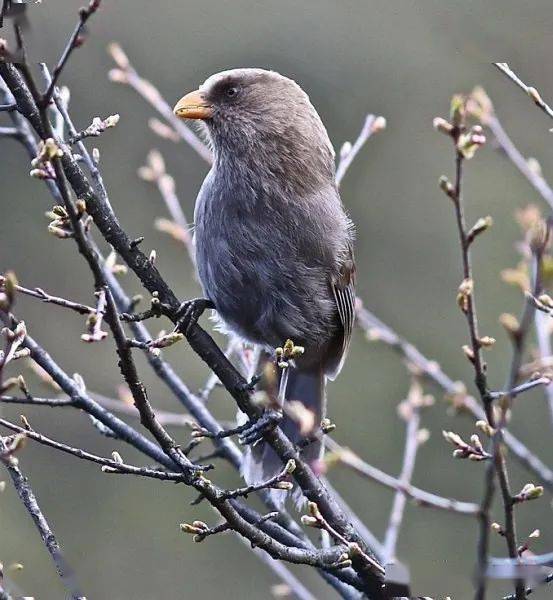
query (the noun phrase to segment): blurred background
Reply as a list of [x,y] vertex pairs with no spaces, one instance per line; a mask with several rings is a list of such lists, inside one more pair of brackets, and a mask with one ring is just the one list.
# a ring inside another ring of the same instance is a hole
[[[146,125],[153,111],[128,88],[109,82],[107,72],[114,65],[105,50],[110,41],[119,41],[139,72],[156,84],[171,105],[214,72],[240,65],[276,69],[298,81],[317,107],[337,150],[345,140],[354,140],[368,111],[385,116],[389,127],[365,146],[342,184],[342,198],[357,226],[358,292],[368,307],[474,392],[471,369],[460,349],[467,340],[466,324],[454,301],[460,278],[460,255],[452,206],[436,186],[441,173],[452,175],[453,157],[449,141],[432,130],[432,117],[447,115],[451,95],[483,84],[494,102],[498,115],[524,155],[538,157],[546,175],[551,172],[551,121],[491,65],[489,60],[505,60],[546,98],[553,99],[550,35],[553,17],[549,0],[456,3],[305,0],[258,1],[150,2],[143,0],[106,1],[91,22],[91,39],[74,54],[61,82],[71,87],[71,110],[78,128],[86,127],[94,117],[120,113],[119,125],[88,145],[100,148],[104,176],[113,206],[130,236],[145,235],[144,250],[157,249],[160,272],[183,299],[200,293],[189,262],[180,245],[153,228],[154,218],[167,216],[158,192],[135,175],[151,147],[160,149],[175,180],[185,213],[191,219],[196,194],[208,167],[188,146],[159,139]],[[189,507],[193,494],[183,488],[130,477],[104,476],[97,467],[29,443],[19,459],[89,599],[214,598],[270,598],[275,576],[232,535],[222,535],[197,545],[179,531],[178,523],[199,518],[215,522],[208,506]],[[519,229],[513,217],[516,209],[541,200],[503,157],[489,145],[466,167],[466,202],[469,223],[490,213],[496,224],[474,247],[476,290],[482,332],[499,340],[488,355],[490,384],[499,390],[507,375],[511,347],[497,319],[503,311],[518,314],[523,296],[500,281],[500,270],[516,265]],[[0,272],[13,268],[22,283],[90,304],[92,280],[72,242],[48,235],[45,214],[52,201],[43,183],[28,177],[29,159],[17,142],[0,138]],[[400,471],[405,427],[395,410],[408,391],[409,376],[396,354],[356,331],[347,366],[329,391],[330,417],[337,425],[335,436],[371,463],[394,475]],[[415,593],[462,600],[471,597],[477,526],[472,518],[409,506],[399,542],[399,558],[410,566]],[[85,327],[82,317],[20,296],[16,308],[32,335],[43,344],[69,373],[80,372],[91,391],[116,398],[120,378],[111,344],[84,345],[79,338]],[[432,435],[419,452],[414,484],[461,500],[480,501],[484,470],[481,463],[453,460],[440,432],[444,427],[470,436],[473,421],[448,414],[440,392],[427,385],[437,403],[422,416]],[[9,484],[0,498],[0,562],[23,562],[24,570],[10,576],[27,595],[43,600],[62,598],[64,591],[30,520]],[[79,1],[51,0],[30,6],[32,59],[53,65],[75,23]],[[128,461],[141,460],[132,451],[98,435],[87,417],[69,409],[23,409],[36,430],[104,455],[117,448]],[[334,484],[377,536],[385,532],[393,494],[338,468],[329,473]],[[551,427],[542,389],[517,400],[511,429],[543,459],[552,462]],[[522,506],[517,512],[520,538],[540,527],[542,535],[532,546],[537,553],[552,550],[553,540],[550,495]],[[165,355],[193,390],[201,387],[209,373],[184,343],[166,350]],[[145,365],[142,373],[154,406],[175,411],[181,409]],[[307,569],[295,569],[318,598],[333,598],[335,593]],[[221,390],[213,395],[210,407],[223,419],[234,415],[234,402]],[[513,490],[533,479],[510,460]],[[34,394],[50,394],[27,369],[23,370]],[[217,480],[230,485],[236,479],[222,463],[217,470]],[[23,408],[2,406],[0,414],[15,420]],[[141,290],[133,275],[126,275],[123,282],[133,294]],[[499,556],[506,550],[498,535],[492,550]],[[509,589],[494,583],[492,598]],[[188,440],[187,430],[173,430],[177,439]],[[540,590],[532,598],[547,598],[552,591]],[[162,320],[151,323],[154,329],[166,326]]]

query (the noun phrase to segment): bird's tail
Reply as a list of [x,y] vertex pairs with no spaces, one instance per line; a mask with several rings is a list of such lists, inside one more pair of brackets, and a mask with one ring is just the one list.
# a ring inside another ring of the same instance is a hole
[[[285,402],[298,401],[314,415],[314,428],[318,427],[326,412],[325,375],[322,368],[307,371],[290,368],[287,385]],[[270,446],[261,441],[246,450],[243,463],[242,474],[248,484],[258,484],[278,474],[283,469],[283,463]],[[298,443],[306,434],[301,432],[302,425],[302,419],[297,419],[287,415],[285,409],[283,419],[280,426],[287,437],[294,443]],[[302,450],[302,458],[311,464],[322,457],[322,443],[318,441],[313,441]],[[271,493],[276,503],[282,505],[286,497],[286,492],[274,489]],[[301,497],[296,488],[295,493],[297,502],[301,501]]]

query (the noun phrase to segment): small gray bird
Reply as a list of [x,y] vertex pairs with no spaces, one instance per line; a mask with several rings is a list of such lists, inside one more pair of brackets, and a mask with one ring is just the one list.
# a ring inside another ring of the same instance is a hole
[[[285,399],[299,401],[315,414],[316,428],[325,414],[325,380],[334,379],[341,369],[350,341],[354,317],[354,288],[353,225],[344,210],[335,182],[334,152],[324,125],[305,92],[292,80],[272,71],[250,68],[225,71],[209,77],[199,89],[184,96],[173,110],[179,118],[203,120],[213,151],[215,161],[200,190],[195,207],[195,237],[198,271],[204,294],[212,301],[219,316],[231,332],[272,352],[288,339],[306,349],[290,371]],[[245,464],[244,474],[247,481],[257,483],[275,475],[283,466],[270,448],[257,443]],[[293,442],[301,439],[298,424],[285,416],[282,426]],[[312,443],[303,450],[308,461],[320,457],[320,444]]]

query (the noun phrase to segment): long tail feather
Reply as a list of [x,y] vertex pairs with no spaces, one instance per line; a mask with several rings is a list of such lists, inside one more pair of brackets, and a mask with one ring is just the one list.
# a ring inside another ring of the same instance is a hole
[[[299,401],[309,410],[314,413],[314,419],[315,427],[318,427],[326,412],[325,377],[323,370],[319,369],[307,371],[300,371],[292,368],[289,373],[285,401]],[[246,450],[242,471],[245,479],[249,484],[258,484],[276,475],[283,467],[282,462],[270,446],[263,442],[259,442]],[[281,425],[282,430],[293,443],[298,443],[302,438],[299,422],[286,415],[286,410]],[[322,457],[322,444],[318,440],[306,446],[301,456],[311,464]],[[272,493],[277,504],[284,504],[286,493],[275,489]],[[296,500],[301,501],[301,494],[296,490],[294,494]]]

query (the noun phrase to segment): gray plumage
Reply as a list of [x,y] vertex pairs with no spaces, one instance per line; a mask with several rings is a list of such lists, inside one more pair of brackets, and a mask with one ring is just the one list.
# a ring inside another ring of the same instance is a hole
[[[257,69],[235,69],[212,76],[199,88],[199,97],[209,109],[209,118],[202,117],[213,149],[214,163],[199,192],[195,212],[195,233],[198,270],[205,295],[214,303],[218,314],[228,328],[242,337],[271,351],[289,338],[306,349],[290,376],[287,398],[304,402],[316,414],[317,424],[324,415],[324,384],[326,377],[333,379],[339,371],[349,344],[354,315],[354,294],[353,227],[343,208],[335,183],[334,151],[324,126],[308,97],[295,82],[274,72]],[[258,445],[247,462],[246,479],[256,481],[274,475],[281,465],[271,451]],[[286,421],[283,426],[293,440],[298,441],[297,425]],[[307,451],[309,460],[319,455],[318,445],[312,445]]]

